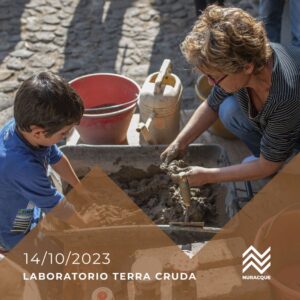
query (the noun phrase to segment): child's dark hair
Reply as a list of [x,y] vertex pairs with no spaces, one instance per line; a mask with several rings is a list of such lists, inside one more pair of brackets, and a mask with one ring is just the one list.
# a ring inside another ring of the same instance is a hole
[[30,125],[35,125],[43,128],[47,132],[47,136],[50,136],[66,126],[79,123],[84,111],[83,103],[80,97],[70,85],[62,78],[50,72],[43,72],[24,81],[17,92],[14,104],[14,115],[17,127],[21,130],[31,132]]

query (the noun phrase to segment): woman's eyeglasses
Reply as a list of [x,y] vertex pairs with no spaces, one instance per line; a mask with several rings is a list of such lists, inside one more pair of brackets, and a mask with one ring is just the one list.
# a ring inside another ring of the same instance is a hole
[[208,79],[214,83],[212,84],[219,86],[219,84],[229,75],[227,74],[223,76],[219,79],[217,80],[215,79],[211,76],[207,74],[203,74],[206,76],[207,76]]
[[219,86],[219,84],[229,75],[227,74],[225,75],[220,78],[221,79],[216,80],[215,78],[208,74],[206,74],[199,69],[198,67],[194,67],[193,70],[197,72],[197,73],[200,72],[204,75],[215,85]]

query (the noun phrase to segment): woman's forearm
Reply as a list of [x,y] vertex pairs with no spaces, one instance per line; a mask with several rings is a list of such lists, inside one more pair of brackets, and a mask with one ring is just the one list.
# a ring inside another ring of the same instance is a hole
[[215,168],[209,169],[207,176],[208,182],[212,183],[221,182],[233,181],[256,180],[261,179],[269,176],[273,174],[280,169],[283,163],[276,163],[267,161],[261,157],[261,158],[251,162],[243,164],[239,164],[231,166],[220,168]]
[[206,130],[216,121],[218,117],[217,113],[212,110],[209,106],[207,102],[208,101],[204,101],[197,109],[183,129],[176,138],[175,141],[181,145],[186,146],[190,144],[191,143]]

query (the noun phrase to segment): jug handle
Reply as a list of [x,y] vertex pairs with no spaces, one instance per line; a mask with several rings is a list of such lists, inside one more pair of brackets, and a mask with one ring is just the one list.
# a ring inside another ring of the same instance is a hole
[[136,129],[137,132],[142,134],[146,142],[150,144],[151,137],[149,131],[149,129],[153,120],[154,116],[155,118],[155,114],[153,111],[148,118],[146,122],[147,123],[141,122],[139,123]]
[[165,59],[161,67],[158,75],[155,81],[154,93],[157,94],[159,94],[161,91],[161,85],[164,78],[167,74],[171,73],[172,66],[171,65],[171,60],[169,59]]

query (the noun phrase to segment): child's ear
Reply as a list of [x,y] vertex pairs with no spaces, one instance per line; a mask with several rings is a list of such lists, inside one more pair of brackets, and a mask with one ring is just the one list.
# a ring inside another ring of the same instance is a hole
[[36,138],[44,137],[44,136],[46,132],[44,129],[44,128],[34,125],[32,125],[30,126],[31,130],[31,134]]
[[253,63],[249,63],[244,66],[244,70],[245,74],[249,75],[253,73],[254,68],[254,64]]

